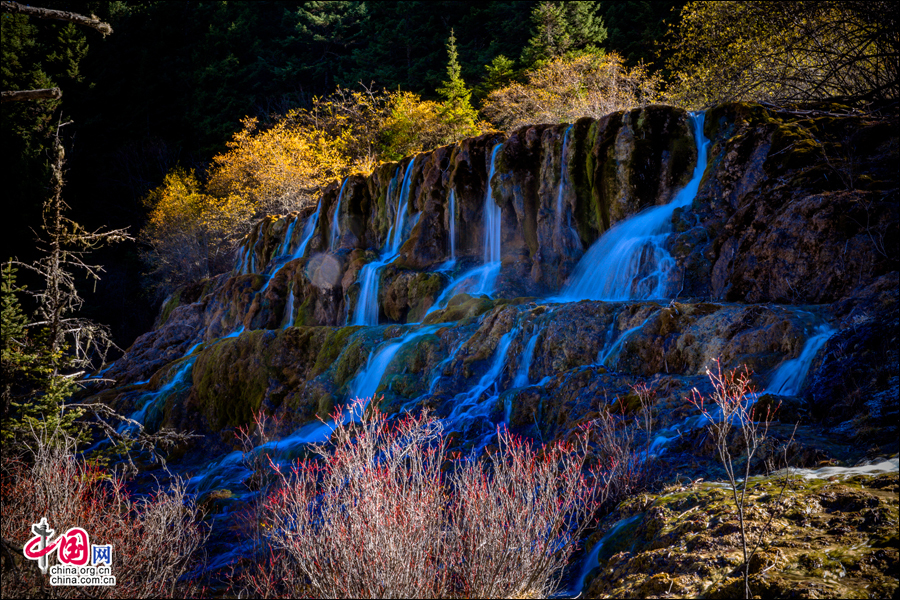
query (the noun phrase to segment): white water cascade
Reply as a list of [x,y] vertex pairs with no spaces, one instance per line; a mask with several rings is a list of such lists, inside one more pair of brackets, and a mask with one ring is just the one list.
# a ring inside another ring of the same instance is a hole
[[[144,402],[141,408],[131,414],[129,418],[143,425],[145,424],[149,413],[161,411],[164,402],[172,390],[183,381],[193,366],[196,356],[185,361],[172,376],[170,380],[162,386],[156,391],[143,396]],[[133,431],[136,429],[133,425],[124,422],[118,426],[117,430],[119,434],[129,431]]]
[[539,327],[530,338],[521,356],[520,363],[512,384],[512,388],[517,388],[524,387],[529,385],[529,372],[531,365],[536,344],[540,333]]
[[555,206],[556,228],[556,234],[561,243],[562,233],[563,196],[566,189],[570,186],[569,182],[568,167],[568,157],[567,153],[569,136],[573,126],[569,125],[564,134],[563,143],[561,151],[560,166],[560,178]]
[[336,245],[340,238],[340,233],[339,216],[341,203],[345,187],[349,179],[350,178],[345,178],[341,186],[332,219],[330,233],[329,248],[330,252],[334,252],[336,248]]
[[691,114],[697,151],[697,162],[691,180],[668,204],[650,208],[617,224],[601,236],[580,260],[560,299],[564,301],[595,300],[616,301],[667,298],[675,291],[670,280],[676,262],[664,245],[672,229],[672,217],[676,209],[690,205],[696,196],[706,167],[710,142],[703,134],[704,113]]
[[448,217],[450,241],[450,259],[442,265],[437,271],[444,272],[451,270],[456,264],[456,246],[457,242],[456,225],[457,216],[456,211],[456,206],[455,189],[450,189],[448,197]]
[[583,591],[585,580],[588,575],[591,571],[599,566],[598,558],[600,553],[608,543],[614,540],[619,533],[625,528],[633,523],[643,516],[643,512],[631,517],[616,522],[609,531],[597,542],[583,561],[582,566],[570,592],[573,597],[579,597]]
[[493,199],[492,186],[492,181],[495,171],[496,156],[503,144],[498,142],[492,150],[485,197],[484,210],[484,227],[485,237],[483,251],[483,264],[462,274],[452,281],[442,293],[426,314],[444,308],[449,300],[458,293],[465,292],[475,295],[492,295],[495,290],[495,283],[501,268],[501,249],[502,215],[500,207]]
[[816,335],[808,338],[799,357],[787,361],[780,366],[774,374],[766,390],[771,393],[784,396],[790,396],[797,395],[802,389],[804,381],[814,358],[827,341],[835,332],[829,325],[821,325],[816,328]]
[[[405,171],[393,224],[389,230],[385,246],[380,257],[376,260],[363,266],[358,276],[360,284],[360,291],[352,321],[352,325],[377,325],[379,320],[378,290],[379,286],[379,272],[381,268],[393,262],[397,257],[405,239],[404,233],[411,183],[411,176],[415,159],[409,161]],[[397,172],[389,185],[387,198],[389,202],[392,188],[399,173],[399,167]]]

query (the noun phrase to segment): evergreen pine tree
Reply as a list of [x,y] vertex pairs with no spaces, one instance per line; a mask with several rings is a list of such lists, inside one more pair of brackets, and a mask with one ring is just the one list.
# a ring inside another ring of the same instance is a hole
[[452,29],[447,44],[448,57],[447,78],[437,90],[443,100],[443,109],[440,114],[441,120],[448,126],[448,131],[444,141],[448,143],[469,135],[477,133],[476,123],[477,113],[471,103],[471,90],[467,88],[461,76],[461,67],[459,63],[454,31]]
[[599,1],[582,1],[542,2],[533,9],[531,17],[533,25],[532,36],[522,54],[521,59],[524,65],[536,66],[542,62],[569,54],[596,53],[601,51],[600,46],[607,37],[607,31],[598,12]]

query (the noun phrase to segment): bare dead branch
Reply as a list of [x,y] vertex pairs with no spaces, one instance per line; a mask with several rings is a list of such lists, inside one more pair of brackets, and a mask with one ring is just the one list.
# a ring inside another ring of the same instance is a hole
[[73,12],[49,9],[25,5],[10,1],[3,0],[1,4],[3,10],[9,12],[17,14],[23,14],[32,17],[44,19],[65,21],[74,23],[92,28],[100,32],[105,36],[113,33],[113,29],[109,24],[102,21],[97,17],[93,15],[89,17]]
[[39,100],[45,100],[60,99],[62,96],[62,90],[58,87],[53,88],[15,91],[6,91],[0,92],[0,102],[4,103],[11,102],[17,102]]

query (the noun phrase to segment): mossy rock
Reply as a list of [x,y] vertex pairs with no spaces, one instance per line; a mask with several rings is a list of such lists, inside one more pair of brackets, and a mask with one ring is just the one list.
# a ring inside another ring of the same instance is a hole
[[472,296],[466,293],[461,293],[450,299],[445,309],[439,310],[432,313],[423,319],[423,324],[449,323],[463,321],[479,316],[491,310],[500,303],[486,296]]

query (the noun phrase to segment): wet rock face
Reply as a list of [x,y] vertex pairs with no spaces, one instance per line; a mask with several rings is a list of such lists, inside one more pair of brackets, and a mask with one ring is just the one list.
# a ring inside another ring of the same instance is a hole
[[[501,337],[516,327],[499,385],[509,387],[532,337],[526,380],[561,388],[585,377],[559,374],[590,367],[589,380],[610,372],[636,377],[696,377],[716,357],[728,368],[745,365],[756,371],[760,388],[786,357],[798,357],[817,320],[828,320],[828,309],[815,309],[809,314],[771,306],[834,302],[845,330],[831,340],[811,372],[804,406],[834,427],[866,430],[852,419],[869,410],[867,400],[896,388],[896,370],[871,366],[897,363],[879,336],[896,306],[897,223],[896,174],[887,165],[897,158],[896,124],[863,119],[781,114],[754,105],[736,104],[715,108],[706,115],[706,134],[713,142],[705,175],[693,205],[674,212],[675,233],[667,239],[683,280],[679,295],[693,302],[609,304],[591,302],[549,307],[526,300],[558,292],[589,245],[606,230],[644,208],[668,202],[689,176],[698,155],[686,112],[660,105],[567,124],[525,127],[507,135],[489,134],[378,167],[369,177],[353,176],[324,190],[319,210],[263,218],[248,235],[235,271],[184,289],[166,302],[156,330],[140,338],[108,375],[126,382],[145,380],[200,341],[209,343],[239,331],[278,330],[284,327],[339,327],[349,322],[361,298],[360,274],[365,265],[382,259],[375,292],[380,323],[457,323],[465,329],[476,318],[492,342],[466,344],[467,359],[451,361],[462,373],[444,391],[467,389],[485,371]],[[501,212],[501,266],[493,301],[464,297],[429,315],[449,280],[483,261],[486,236],[484,217],[488,185]],[[516,298],[503,313],[504,330],[487,317],[503,298]],[[875,413],[893,416],[897,403],[888,394]],[[317,217],[301,256],[295,256],[306,224]],[[543,390],[535,396],[554,405],[554,393]],[[489,183],[492,151],[498,144],[493,177]],[[454,245],[457,264],[444,269]],[[338,393],[320,382],[315,385],[329,394]],[[448,194],[456,195],[452,212]]]
[[886,164],[898,159],[896,122],[826,116],[803,118],[790,114],[770,112],[757,106],[736,104],[716,108],[707,115],[707,132],[714,144],[705,178],[693,210],[679,212],[677,228],[681,233],[673,244],[685,273],[684,295],[745,302],[828,303],[847,297],[851,292],[896,269],[896,252],[887,252],[887,244],[900,244],[895,176],[886,172]]

